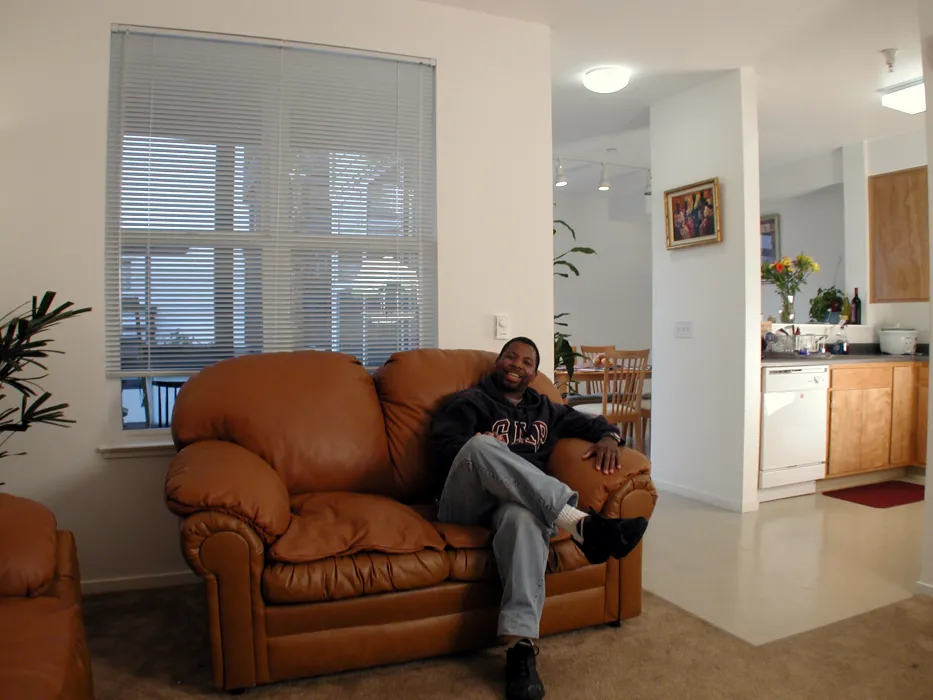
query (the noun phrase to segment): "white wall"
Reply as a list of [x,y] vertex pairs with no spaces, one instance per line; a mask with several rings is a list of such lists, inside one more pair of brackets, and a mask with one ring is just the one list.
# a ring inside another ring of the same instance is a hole
[[926,135],[921,121],[918,131],[872,141],[868,143],[868,176],[923,166],[927,164]]
[[[801,196],[788,199],[762,200],[761,207],[762,215],[775,214],[780,215],[780,254],[793,257],[803,252],[813,257],[821,266],[820,272],[811,274],[795,299],[796,321],[808,322],[810,299],[815,296],[819,288],[826,288],[835,284],[841,290],[844,286],[844,249],[845,243],[843,185],[834,185]],[[780,314],[780,300],[772,285],[763,285],[762,290],[762,312],[766,320],[771,315],[778,319]]]
[[[920,3],[920,24],[923,59],[923,67],[927,108],[925,115],[926,149],[929,162],[933,162],[933,3]],[[921,574],[917,586],[917,592],[933,596],[933,488],[927,488],[925,494],[925,516],[923,546],[921,556]],[[933,230],[933,178],[929,178],[930,200],[931,230]],[[927,464],[933,464],[933,441],[928,441]],[[933,431],[933,411],[928,411],[928,431]],[[931,264],[933,264],[933,247],[931,247]],[[933,405],[933,393],[930,398]],[[928,314],[927,323],[931,322]]]
[[[652,440],[653,475],[661,487],[733,510],[757,510],[757,477],[760,401],[760,205],[756,92],[754,73],[745,67],[651,106],[653,331]],[[664,191],[713,177],[721,179],[723,243],[670,251],[665,248]],[[674,339],[674,328],[677,321],[692,321],[693,339]]]
[[762,200],[789,199],[842,183],[842,148],[821,155],[765,169],[761,172],[760,187]]
[[[499,349],[493,334],[493,313],[509,312],[514,332],[542,339],[542,366],[552,367],[553,290],[549,220],[552,214],[550,69],[549,31],[547,27],[408,0],[268,0],[262,4],[243,0],[99,0],[72,4],[45,0],[5,0],[0,29],[0,218],[3,224],[4,255],[0,259],[0,298],[5,310],[48,288],[95,311],[57,329],[53,337],[68,356],[53,359],[47,386],[59,400],[70,402],[78,425],[68,430],[38,426],[7,445],[30,455],[0,462],[0,479],[9,491],[37,499],[52,506],[62,526],[76,533],[85,580],[155,576],[188,570],[179,553],[176,521],[161,501],[167,459],[102,460],[96,448],[121,437],[119,383],[105,379],[103,322],[104,198],[110,26],[122,23],[280,38],[435,58],[437,62],[437,122],[439,337],[441,346]],[[521,89],[516,89],[514,75],[522,75]]]
[[623,349],[643,349],[651,346],[651,216],[646,212],[644,200],[645,175],[637,174],[612,180],[609,192],[564,193],[558,190],[554,217],[567,221],[577,233],[577,242],[560,226],[554,242],[555,256],[575,245],[595,248],[597,255],[575,255],[567,257],[579,268],[580,277],[554,278],[555,313],[569,312],[567,331],[572,334],[571,344],[614,345]]

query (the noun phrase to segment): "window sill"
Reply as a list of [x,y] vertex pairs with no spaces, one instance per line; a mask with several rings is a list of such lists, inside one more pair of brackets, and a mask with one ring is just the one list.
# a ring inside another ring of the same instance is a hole
[[156,438],[146,441],[114,443],[99,447],[98,451],[104,459],[118,459],[160,457],[169,457],[177,453],[170,436]]

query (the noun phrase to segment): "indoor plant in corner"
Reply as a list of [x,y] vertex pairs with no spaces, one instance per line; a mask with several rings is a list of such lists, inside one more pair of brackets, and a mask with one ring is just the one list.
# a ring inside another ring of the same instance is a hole
[[775,286],[775,290],[781,299],[781,309],[780,322],[785,324],[794,322],[794,301],[795,297],[811,272],[818,272],[820,268],[819,264],[811,257],[802,253],[795,258],[786,257],[773,263],[761,263],[761,276],[762,280]]
[[[555,369],[558,370],[563,366],[568,375],[568,383],[572,383],[575,359],[578,354],[574,352],[568,339],[570,334],[555,329],[554,338],[554,347]],[[567,278],[572,274],[577,277],[580,273],[576,266],[565,258],[572,254],[593,255],[597,252],[592,248],[575,246],[553,259],[554,275]],[[553,221],[553,236],[558,234],[558,224],[569,231],[574,241],[576,241],[576,232],[567,222],[558,219]],[[555,325],[564,328],[568,327],[568,323],[558,320],[570,315],[567,313],[560,313],[555,315]]]
[[[52,353],[63,353],[49,348],[53,339],[37,337],[66,319],[89,312],[91,308],[75,308],[71,301],[52,308],[55,292],[47,291],[40,300],[33,296],[30,307],[28,302],[10,312],[0,320],[0,430],[0,435],[7,433],[0,440],[0,458],[12,455],[2,448],[13,434],[26,431],[32,424],[66,426],[75,422],[65,417],[64,409],[70,406],[66,403],[49,405],[51,394],[36,383],[47,376],[47,368],[42,361]],[[9,391],[17,392],[16,405],[3,407]]]

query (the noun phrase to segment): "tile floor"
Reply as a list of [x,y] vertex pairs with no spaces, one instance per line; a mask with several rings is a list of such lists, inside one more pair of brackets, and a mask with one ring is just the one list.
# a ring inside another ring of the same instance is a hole
[[920,552],[924,503],[884,509],[876,509],[815,494],[765,503],[758,512],[740,515],[663,491],[644,542],[644,588],[751,644],[760,645],[828,624],[911,597],[920,572]]

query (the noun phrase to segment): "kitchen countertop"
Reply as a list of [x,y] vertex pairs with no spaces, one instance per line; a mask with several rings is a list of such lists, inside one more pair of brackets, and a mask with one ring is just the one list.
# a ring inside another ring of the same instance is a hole
[[789,355],[774,353],[767,353],[761,361],[761,367],[798,365],[809,364],[827,364],[831,365],[865,363],[895,363],[914,362],[929,363],[929,355],[850,354],[846,355]]

